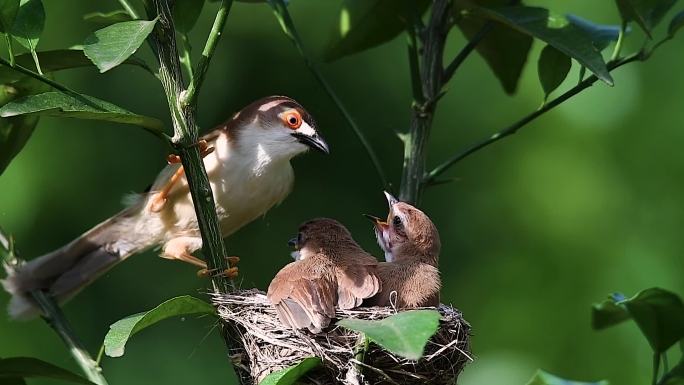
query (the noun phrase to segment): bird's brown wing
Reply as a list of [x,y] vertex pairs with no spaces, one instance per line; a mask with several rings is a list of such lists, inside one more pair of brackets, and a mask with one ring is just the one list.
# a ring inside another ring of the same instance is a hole
[[351,263],[341,264],[336,267],[337,289],[338,297],[337,306],[342,309],[349,309],[360,306],[364,299],[371,297],[378,293],[381,289],[381,283],[376,274],[377,261],[371,255],[364,252],[360,252],[345,259]]
[[294,328],[307,328],[314,333],[318,333],[329,324],[330,320],[335,317],[335,305],[337,301],[337,286],[332,269],[326,269],[316,265],[315,260],[307,259],[288,264],[276,275],[269,286],[267,296],[275,308],[281,321]]

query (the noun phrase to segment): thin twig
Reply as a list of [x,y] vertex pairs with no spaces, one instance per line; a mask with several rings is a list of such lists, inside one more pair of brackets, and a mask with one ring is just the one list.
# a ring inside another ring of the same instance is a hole
[[347,122],[363,146],[372,162],[381,181],[382,188],[389,189],[389,183],[380,161],[375,151],[366,137],[333,89],[304,50],[303,45],[288,10],[284,0],[268,0],[283,31],[294,45],[307,66],[324,90],[332,100]]
[[195,106],[198,92],[202,85],[210,62],[223,31],[227,18],[234,0],[222,0],[221,4],[217,13],[211,30],[208,37],[200,59],[194,71],[194,77],[191,81],[187,90],[181,100],[182,105]]
[[132,19],[140,19],[140,16],[130,4],[127,0],[118,0],[120,4],[129,15],[130,15]]
[[[591,75],[564,93],[528,115],[504,129],[470,146],[448,159],[444,162],[425,175],[425,183],[430,184],[438,176],[447,170],[456,163],[481,149],[517,132],[520,129],[536,119],[594,84],[598,79],[596,75]],[[644,56],[641,51],[608,64],[609,72],[631,62],[644,60]]]
[[[74,359],[89,380],[99,385],[108,385],[98,364],[91,356],[75,333],[70,324],[55,301],[45,293],[39,290],[30,292],[42,313],[42,317],[49,326],[57,333],[69,350]],[[5,268],[9,271],[15,270],[23,264],[24,262],[18,258],[16,250],[10,237],[6,236],[4,232],[0,228],[0,248],[3,255]]]
[[465,60],[475,49],[480,42],[490,33],[494,26],[493,21],[487,21],[484,25],[468,42],[461,50],[453,60],[446,68],[444,71],[443,80],[445,84],[451,79],[456,71]]

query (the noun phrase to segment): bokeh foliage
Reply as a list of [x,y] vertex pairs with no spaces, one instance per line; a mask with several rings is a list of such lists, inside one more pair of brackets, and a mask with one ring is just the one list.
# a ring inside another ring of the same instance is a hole
[[[624,326],[599,335],[589,329],[587,305],[609,291],[635,292],[647,286],[661,286],[683,293],[681,231],[682,221],[679,174],[684,162],[680,154],[684,79],[676,70],[684,57],[680,49],[664,49],[644,65],[624,68],[613,74],[615,89],[599,85],[531,125],[526,131],[461,163],[451,173],[459,181],[428,190],[422,204],[441,230],[444,247],[441,264],[444,280],[443,300],[460,308],[475,328],[474,349],[479,362],[467,370],[462,383],[523,383],[538,366],[570,378],[607,378],[619,384],[642,384],[650,380],[649,344],[638,338],[637,328]],[[199,118],[203,127],[211,127],[251,100],[266,94],[285,93],[301,101],[316,117],[334,152],[328,159],[312,154],[295,161],[298,178],[293,195],[282,205],[228,240],[229,251],[242,257],[243,286],[263,287],[288,259],[286,241],[302,220],[323,215],[338,218],[349,226],[363,246],[379,254],[361,212],[385,213],[376,175],[350,131],[279,30],[267,6],[236,4],[202,98]],[[133,128],[100,122],[44,118],[30,143],[0,179],[0,220],[16,237],[25,257],[38,255],[63,244],[118,209],[121,194],[143,189],[162,165],[166,150],[152,137]],[[395,182],[398,178],[402,149],[393,132],[406,130],[410,97],[404,43],[401,39],[322,67],[377,149]],[[431,162],[447,157],[459,146],[486,135],[535,108],[544,98],[533,65],[526,66],[515,98],[506,97],[482,59],[473,55],[456,76],[440,105],[431,140]],[[155,258],[152,252],[121,265],[65,308],[92,350],[96,350],[109,325],[125,315],[153,307],[163,300],[182,293],[196,294],[199,284],[190,268]],[[112,383],[226,383],[225,351],[218,338],[203,338],[208,321],[187,319],[141,335],[124,360],[104,360],[104,366]],[[60,79],[82,92],[138,112],[167,119],[164,99],[154,77],[128,65],[99,76],[96,70],[59,73]],[[15,324],[0,316],[0,356],[33,355],[68,368],[74,364],[41,322]],[[46,2],[47,22],[40,49],[54,49],[78,44],[97,27],[82,23],[81,14],[102,10],[100,4]],[[300,0],[289,7],[307,44],[322,57],[337,17],[337,4]],[[605,24],[620,23],[614,4],[585,1],[569,5],[554,5],[555,12],[571,12]],[[211,23],[210,6],[205,8],[192,35],[199,46]],[[448,45],[453,54],[465,42],[454,33]],[[543,45],[536,42],[527,61],[538,56]],[[573,82],[578,69],[574,66],[566,84]],[[650,31],[650,21],[638,22]]]

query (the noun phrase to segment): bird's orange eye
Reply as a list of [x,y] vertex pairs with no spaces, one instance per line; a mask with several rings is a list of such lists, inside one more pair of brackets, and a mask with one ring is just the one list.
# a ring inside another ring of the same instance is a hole
[[302,122],[301,116],[299,112],[295,110],[290,110],[292,111],[287,111],[283,116],[283,120],[287,126],[294,130],[298,129],[301,126]]

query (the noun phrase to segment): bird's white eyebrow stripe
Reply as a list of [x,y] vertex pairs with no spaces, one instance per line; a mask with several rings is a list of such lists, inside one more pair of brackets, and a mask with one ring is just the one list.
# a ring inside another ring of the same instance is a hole
[[274,100],[264,104],[258,108],[258,111],[262,112],[270,110],[270,109],[288,101],[288,99],[278,99]]

